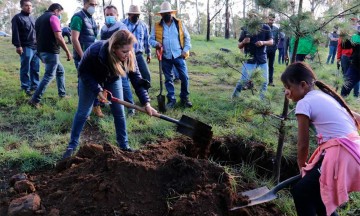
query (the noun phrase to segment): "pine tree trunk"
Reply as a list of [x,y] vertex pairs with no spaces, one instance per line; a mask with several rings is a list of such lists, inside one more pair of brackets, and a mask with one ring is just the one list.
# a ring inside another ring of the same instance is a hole
[[209,0],[207,0],[207,29],[206,40],[209,41],[210,39],[210,11]]
[[226,7],[225,10],[225,39],[229,39],[230,37],[230,22],[229,24],[230,19],[228,18],[230,18],[229,9],[229,0],[226,0],[225,7]]

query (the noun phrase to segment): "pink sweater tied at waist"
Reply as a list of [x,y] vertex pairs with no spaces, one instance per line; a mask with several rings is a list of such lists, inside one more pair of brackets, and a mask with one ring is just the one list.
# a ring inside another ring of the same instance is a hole
[[322,200],[326,208],[327,215],[331,215],[331,213],[335,211],[338,206],[348,201],[348,193],[356,191],[360,191],[360,137],[358,132],[354,132],[344,137],[331,139],[319,145],[310,158],[307,165],[302,170],[302,174],[303,176],[312,169],[319,159],[322,152],[325,151],[325,155],[321,166],[320,189]]

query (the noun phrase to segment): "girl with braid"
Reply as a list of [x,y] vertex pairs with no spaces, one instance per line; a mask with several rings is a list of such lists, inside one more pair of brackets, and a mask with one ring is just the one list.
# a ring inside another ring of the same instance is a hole
[[[317,79],[313,71],[306,63],[300,62],[295,62],[289,66],[281,76],[281,80],[285,87],[285,94],[287,98],[297,103],[295,111],[298,123],[297,161],[302,177],[291,189],[298,216],[309,216],[336,215],[336,208],[348,200],[348,193],[355,191],[360,191],[360,137],[358,131],[359,127],[360,115],[352,111],[341,97],[327,85]],[[318,134],[317,135],[318,147],[306,163],[309,151],[309,129],[310,124],[314,125]],[[319,90],[315,90],[316,85]]]

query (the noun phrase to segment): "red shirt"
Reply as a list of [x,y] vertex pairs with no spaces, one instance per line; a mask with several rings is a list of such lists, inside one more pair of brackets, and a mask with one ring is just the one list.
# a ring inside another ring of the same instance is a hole
[[353,52],[352,48],[346,49],[342,48],[342,42],[341,38],[339,38],[337,48],[337,60],[340,60],[342,55],[344,55],[348,57],[350,57],[352,54],[352,50]]

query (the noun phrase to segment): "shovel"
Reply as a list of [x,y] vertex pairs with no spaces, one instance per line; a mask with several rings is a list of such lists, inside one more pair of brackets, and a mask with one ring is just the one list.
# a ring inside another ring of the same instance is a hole
[[[211,132],[212,127],[206,124],[194,119],[187,116],[183,115],[180,120],[174,119],[170,117],[163,115],[159,113],[154,113],[153,116],[157,117],[164,120],[177,124],[177,132],[178,132],[191,138],[196,142],[203,145],[205,144],[209,144],[212,138],[213,133]],[[147,113],[145,109],[136,105],[124,101],[112,96],[111,92],[110,92],[106,90],[103,91],[107,94],[106,96],[109,101],[118,103],[123,105],[128,108],[132,108],[137,110],[141,112]]]
[[277,198],[277,192],[289,186],[297,181],[301,179],[301,174],[294,176],[280,183],[270,190],[266,187],[263,187],[248,191],[241,193],[242,196],[246,196],[249,197],[249,203],[247,204],[243,204],[243,205],[231,208],[230,211],[233,211],[242,208],[259,204],[267,202],[273,200]]
[[163,88],[162,71],[162,57],[163,49],[161,46],[161,48],[156,50],[156,54],[159,61],[159,66],[160,84],[160,92],[158,96],[157,97],[158,104],[158,108],[160,112],[166,112],[165,100],[165,96],[163,95],[162,94]]

